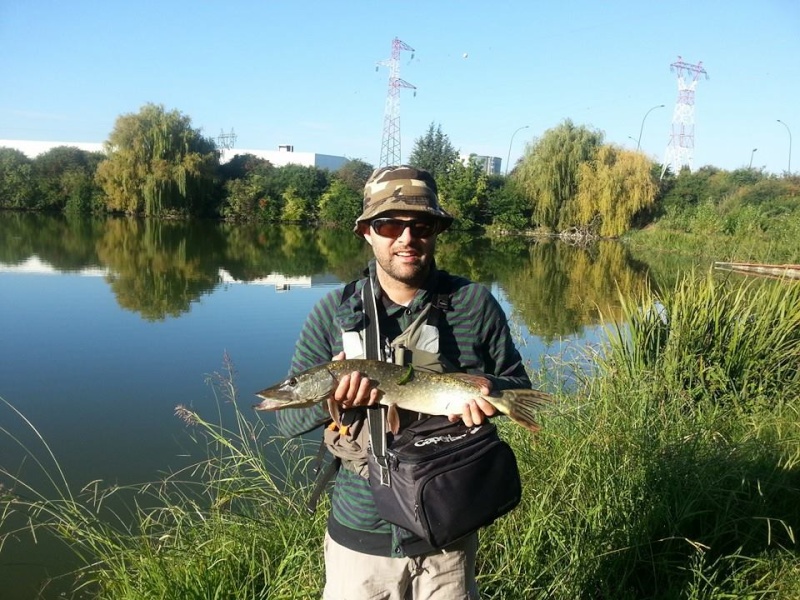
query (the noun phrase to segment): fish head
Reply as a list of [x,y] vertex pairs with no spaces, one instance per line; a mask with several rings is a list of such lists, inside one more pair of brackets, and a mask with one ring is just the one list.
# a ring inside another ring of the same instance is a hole
[[288,408],[303,408],[312,406],[328,398],[335,388],[337,381],[333,374],[327,369],[323,367],[310,369],[290,377],[280,383],[257,392],[256,396],[262,401],[252,407],[256,410],[262,411],[277,410]]

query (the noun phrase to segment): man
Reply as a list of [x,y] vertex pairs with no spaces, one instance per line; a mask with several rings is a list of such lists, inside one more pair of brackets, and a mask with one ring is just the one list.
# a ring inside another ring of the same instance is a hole
[[[476,396],[494,389],[531,387],[501,307],[485,287],[436,269],[434,257],[437,236],[451,225],[453,218],[439,206],[436,182],[428,172],[407,166],[375,169],[365,187],[363,209],[353,231],[367,241],[374,254],[364,278],[321,299],[308,317],[298,340],[290,371],[291,375],[330,360],[365,357],[366,305],[372,301],[377,311],[381,358],[398,362],[400,353],[412,364],[441,371],[458,371],[485,376],[486,383],[452,420],[461,418],[468,427],[495,413],[494,406]],[[325,432],[329,450],[344,460],[336,478],[324,546],[326,570],[324,600],[363,600],[477,599],[475,576],[476,534],[441,551],[432,549],[409,556],[410,541],[405,531],[378,518],[366,475],[366,428],[357,420],[350,432]],[[342,379],[332,397],[345,409],[377,403],[378,396],[369,379],[356,372]],[[331,421],[324,403],[310,408],[281,411],[276,415],[283,434],[295,436]],[[405,415],[405,424],[418,415]],[[359,410],[344,410],[344,414],[357,414]]]

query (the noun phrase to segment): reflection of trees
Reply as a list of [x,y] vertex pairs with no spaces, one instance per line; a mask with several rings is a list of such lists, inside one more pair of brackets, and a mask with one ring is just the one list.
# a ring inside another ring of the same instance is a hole
[[263,277],[276,273],[292,276],[317,274],[325,271],[325,261],[315,241],[314,231],[304,226],[289,226],[249,224],[222,224],[225,237],[225,251],[221,266],[227,270],[234,278],[245,281]]
[[579,332],[583,326],[599,322],[600,317],[617,320],[623,317],[618,296],[630,297],[643,291],[649,282],[646,265],[634,263],[623,246],[614,242],[601,242],[587,249],[579,248],[558,242],[531,244],[528,261],[514,261],[515,272],[502,271],[497,278],[514,307],[514,313],[520,317],[532,333],[546,339]]
[[528,259],[527,249],[529,242],[522,237],[511,237],[499,241],[486,238],[476,238],[464,232],[448,231],[437,239],[437,266],[455,275],[466,277],[474,281],[489,284],[497,279],[499,273],[510,268],[515,269],[520,262]]
[[12,264],[20,263],[35,255],[59,269],[67,271],[99,266],[100,262],[95,249],[95,243],[102,233],[104,226],[104,220],[84,217],[56,215],[39,213],[0,212],[0,262]]
[[360,276],[372,254],[367,243],[362,238],[355,235],[350,229],[338,228],[322,228],[317,232],[316,240],[321,253],[327,265],[327,270],[334,274],[342,281],[350,281]]
[[139,313],[150,321],[178,315],[189,310],[190,304],[203,294],[212,291],[218,281],[218,267],[216,261],[208,260],[215,245],[215,228],[181,222],[129,219],[116,219],[108,222],[103,237],[98,243],[98,254],[103,262],[112,272],[108,279],[122,307]]
[[[109,281],[121,306],[154,320],[188,311],[191,303],[217,286],[221,267],[238,280],[247,281],[278,273],[288,276],[307,276],[330,273],[345,282],[359,276],[371,254],[367,244],[347,229],[220,223],[209,221],[164,221],[133,219],[73,219],[41,214],[0,213],[0,262],[17,263],[35,255],[63,270],[74,270],[101,265],[110,271]],[[620,318],[617,285],[624,296],[639,292],[648,282],[647,267],[630,259],[623,245],[605,241],[585,250],[557,242],[538,243],[519,236],[498,239],[476,238],[462,232],[449,231],[438,239],[437,264],[447,271],[489,285],[496,281],[502,286],[517,314],[532,333],[546,338],[578,332],[585,325],[598,322],[600,310],[606,318]]]

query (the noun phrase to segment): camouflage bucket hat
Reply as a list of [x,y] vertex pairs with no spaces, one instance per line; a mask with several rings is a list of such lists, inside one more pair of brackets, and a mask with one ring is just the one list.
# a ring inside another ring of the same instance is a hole
[[433,176],[427,171],[404,165],[392,167],[384,167],[374,170],[364,187],[363,211],[356,221],[354,232],[361,236],[364,222],[369,221],[381,214],[390,211],[399,211],[420,212],[440,220],[440,232],[445,230],[453,223],[453,217],[441,208],[438,201],[437,186]]

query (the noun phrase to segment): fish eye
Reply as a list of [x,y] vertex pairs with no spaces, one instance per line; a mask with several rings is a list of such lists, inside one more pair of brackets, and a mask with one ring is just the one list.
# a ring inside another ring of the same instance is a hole
[[293,386],[297,384],[297,378],[293,376],[285,380],[282,385],[285,386]]

